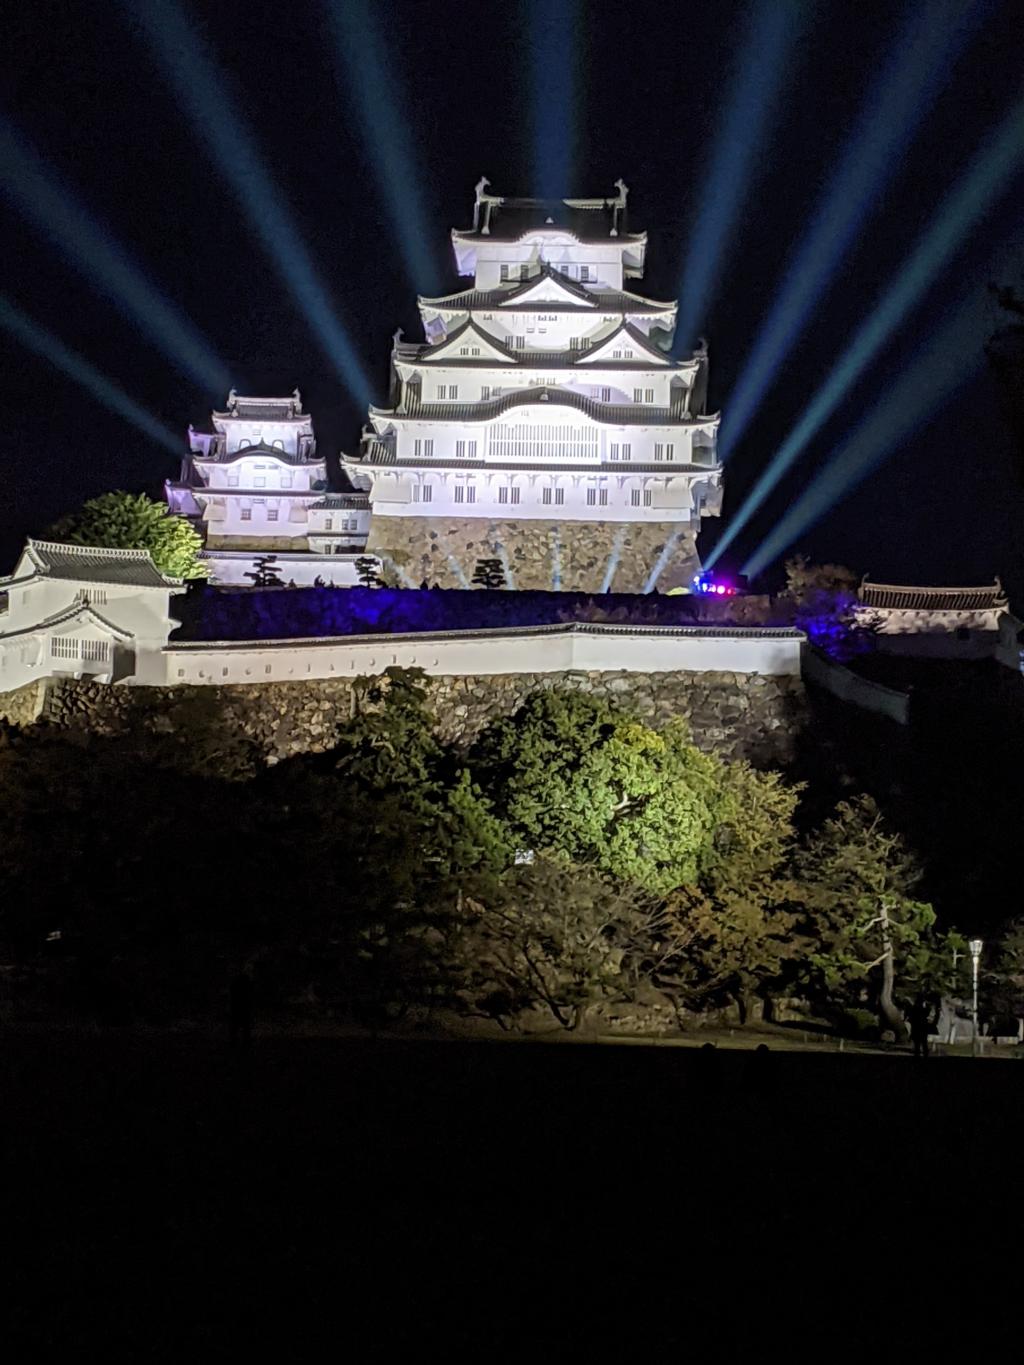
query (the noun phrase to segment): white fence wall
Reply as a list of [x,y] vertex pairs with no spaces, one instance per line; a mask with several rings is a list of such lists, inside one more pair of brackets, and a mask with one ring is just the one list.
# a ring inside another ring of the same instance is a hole
[[583,671],[656,673],[661,672],[727,672],[774,675],[800,674],[802,634],[789,629],[736,630],[643,628],[588,625],[513,628],[455,634],[382,635],[281,641],[185,643],[169,645],[164,652],[168,685],[250,683],[370,675],[392,666],[421,668],[429,675],[446,676]]

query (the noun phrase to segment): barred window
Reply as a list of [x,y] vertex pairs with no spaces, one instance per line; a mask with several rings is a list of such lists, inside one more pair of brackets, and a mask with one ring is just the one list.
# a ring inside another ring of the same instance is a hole
[[456,484],[454,488],[454,503],[462,503],[465,499],[465,486],[461,484]]

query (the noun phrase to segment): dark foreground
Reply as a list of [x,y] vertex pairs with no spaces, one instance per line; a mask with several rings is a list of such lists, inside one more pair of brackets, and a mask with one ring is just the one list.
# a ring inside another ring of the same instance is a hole
[[[404,1347],[426,1357],[431,1342],[476,1358],[577,1356],[587,1346],[696,1339],[709,1283],[728,1288],[727,1316],[713,1315],[712,1337],[727,1360],[745,1331],[763,1343],[796,1328],[820,1302],[819,1278],[846,1299],[847,1333],[869,1300],[878,1311],[919,1278],[939,1297],[966,1275],[1017,1266],[1024,1067],[1011,1063],[797,1054],[718,1053],[663,1048],[258,1040],[249,1057],[235,1057],[219,1039],[114,1033],[0,1037],[3,1148],[4,1341],[12,1358],[191,1360],[232,1357],[377,1359]],[[752,1310],[754,1292],[767,1294],[767,1319]]]

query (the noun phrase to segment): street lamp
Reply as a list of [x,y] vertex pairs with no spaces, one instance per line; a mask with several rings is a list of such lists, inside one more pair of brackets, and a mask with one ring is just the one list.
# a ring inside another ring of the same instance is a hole
[[983,941],[979,938],[973,938],[968,945],[972,962],[972,1049],[977,1053],[978,1043],[978,987],[979,963],[983,945]]

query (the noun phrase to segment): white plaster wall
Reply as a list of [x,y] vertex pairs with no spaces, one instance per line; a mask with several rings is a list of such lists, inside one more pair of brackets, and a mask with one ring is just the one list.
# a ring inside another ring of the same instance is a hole
[[546,262],[563,271],[570,270],[578,282],[580,265],[590,266],[593,277],[590,282],[605,288],[621,289],[624,277],[623,256],[626,246],[624,241],[609,238],[607,242],[584,244],[569,235],[531,234],[513,243],[490,240],[482,238],[475,242],[475,282],[478,289],[492,289],[501,285],[501,264],[511,265],[513,275],[518,276],[521,264],[530,265],[532,275],[539,273],[540,262]]
[[301,465],[293,465],[265,456],[258,459],[241,458],[228,464],[196,460],[195,466],[206,487],[212,490],[244,490],[257,491],[283,489],[295,491],[308,491],[314,481],[323,481],[326,477],[324,461]]
[[[457,364],[431,364],[420,367],[422,401],[432,404],[488,401],[496,396],[544,386],[567,391],[600,402],[661,407],[668,407],[672,398],[672,379],[678,377],[675,372],[654,366],[630,370],[592,369],[570,371],[551,368],[495,364],[470,370]],[[450,398],[452,385],[456,386],[457,398]],[[635,397],[637,389],[644,390],[639,400]],[[441,387],[448,396],[441,398]],[[649,390],[653,395],[649,400],[646,395]]]
[[83,597],[108,621],[134,634],[166,640],[168,632],[170,590],[136,588],[45,577],[25,587],[10,589],[8,613],[0,617],[0,636],[31,627],[71,606]]
[[[242,538],[260,536],[303,537],[307,531],[309,505],[323,497],[322,492],[286,497],[268,490],[255,493],[237,494],[233,492],[202,494],[199,500],[203,508],[203,521],[208,525],[210,534],[216,536],[236,536]],[[277,519],[272,519],[269,513],[276,509]],[[246,509],[250,514],[248,520],[242,517]]]
[[284,451],[294,455],[297,451],[300,437],[310,435],[312,430],[308,421],[265,421],[261,419],[220,419],[215,424],[218,430],[224,434],[228,453],[233,453],[245,445],[254,445],[262,441],[272,446],[279,440]]
[[273,553],[283,584],[292,581],[299,587],[313,586],[318,576],[338,587],[358,586],[358,579],[354,568],[357,555],[269,552],[211,551],[202,553],[202,559],[210,568],[212,582],[218,585],[253,587],[252,579],[245,577],[246,573],[254,571],[255,559]]
[[374,674],[391,666],[420,667],[429,675],[474,675],[557,672],[567,670],[647,672],[718,671],[794,676],[799,674],[802,637],[784,635],[758,638],[739,634],[704,635],[594,627],[587,631],[551,630],[505,630],[455,638],[438,636],[383,636],[272,643],[213,644],[198,646],[169,646],[165,652],[167,684],[219,684]]

